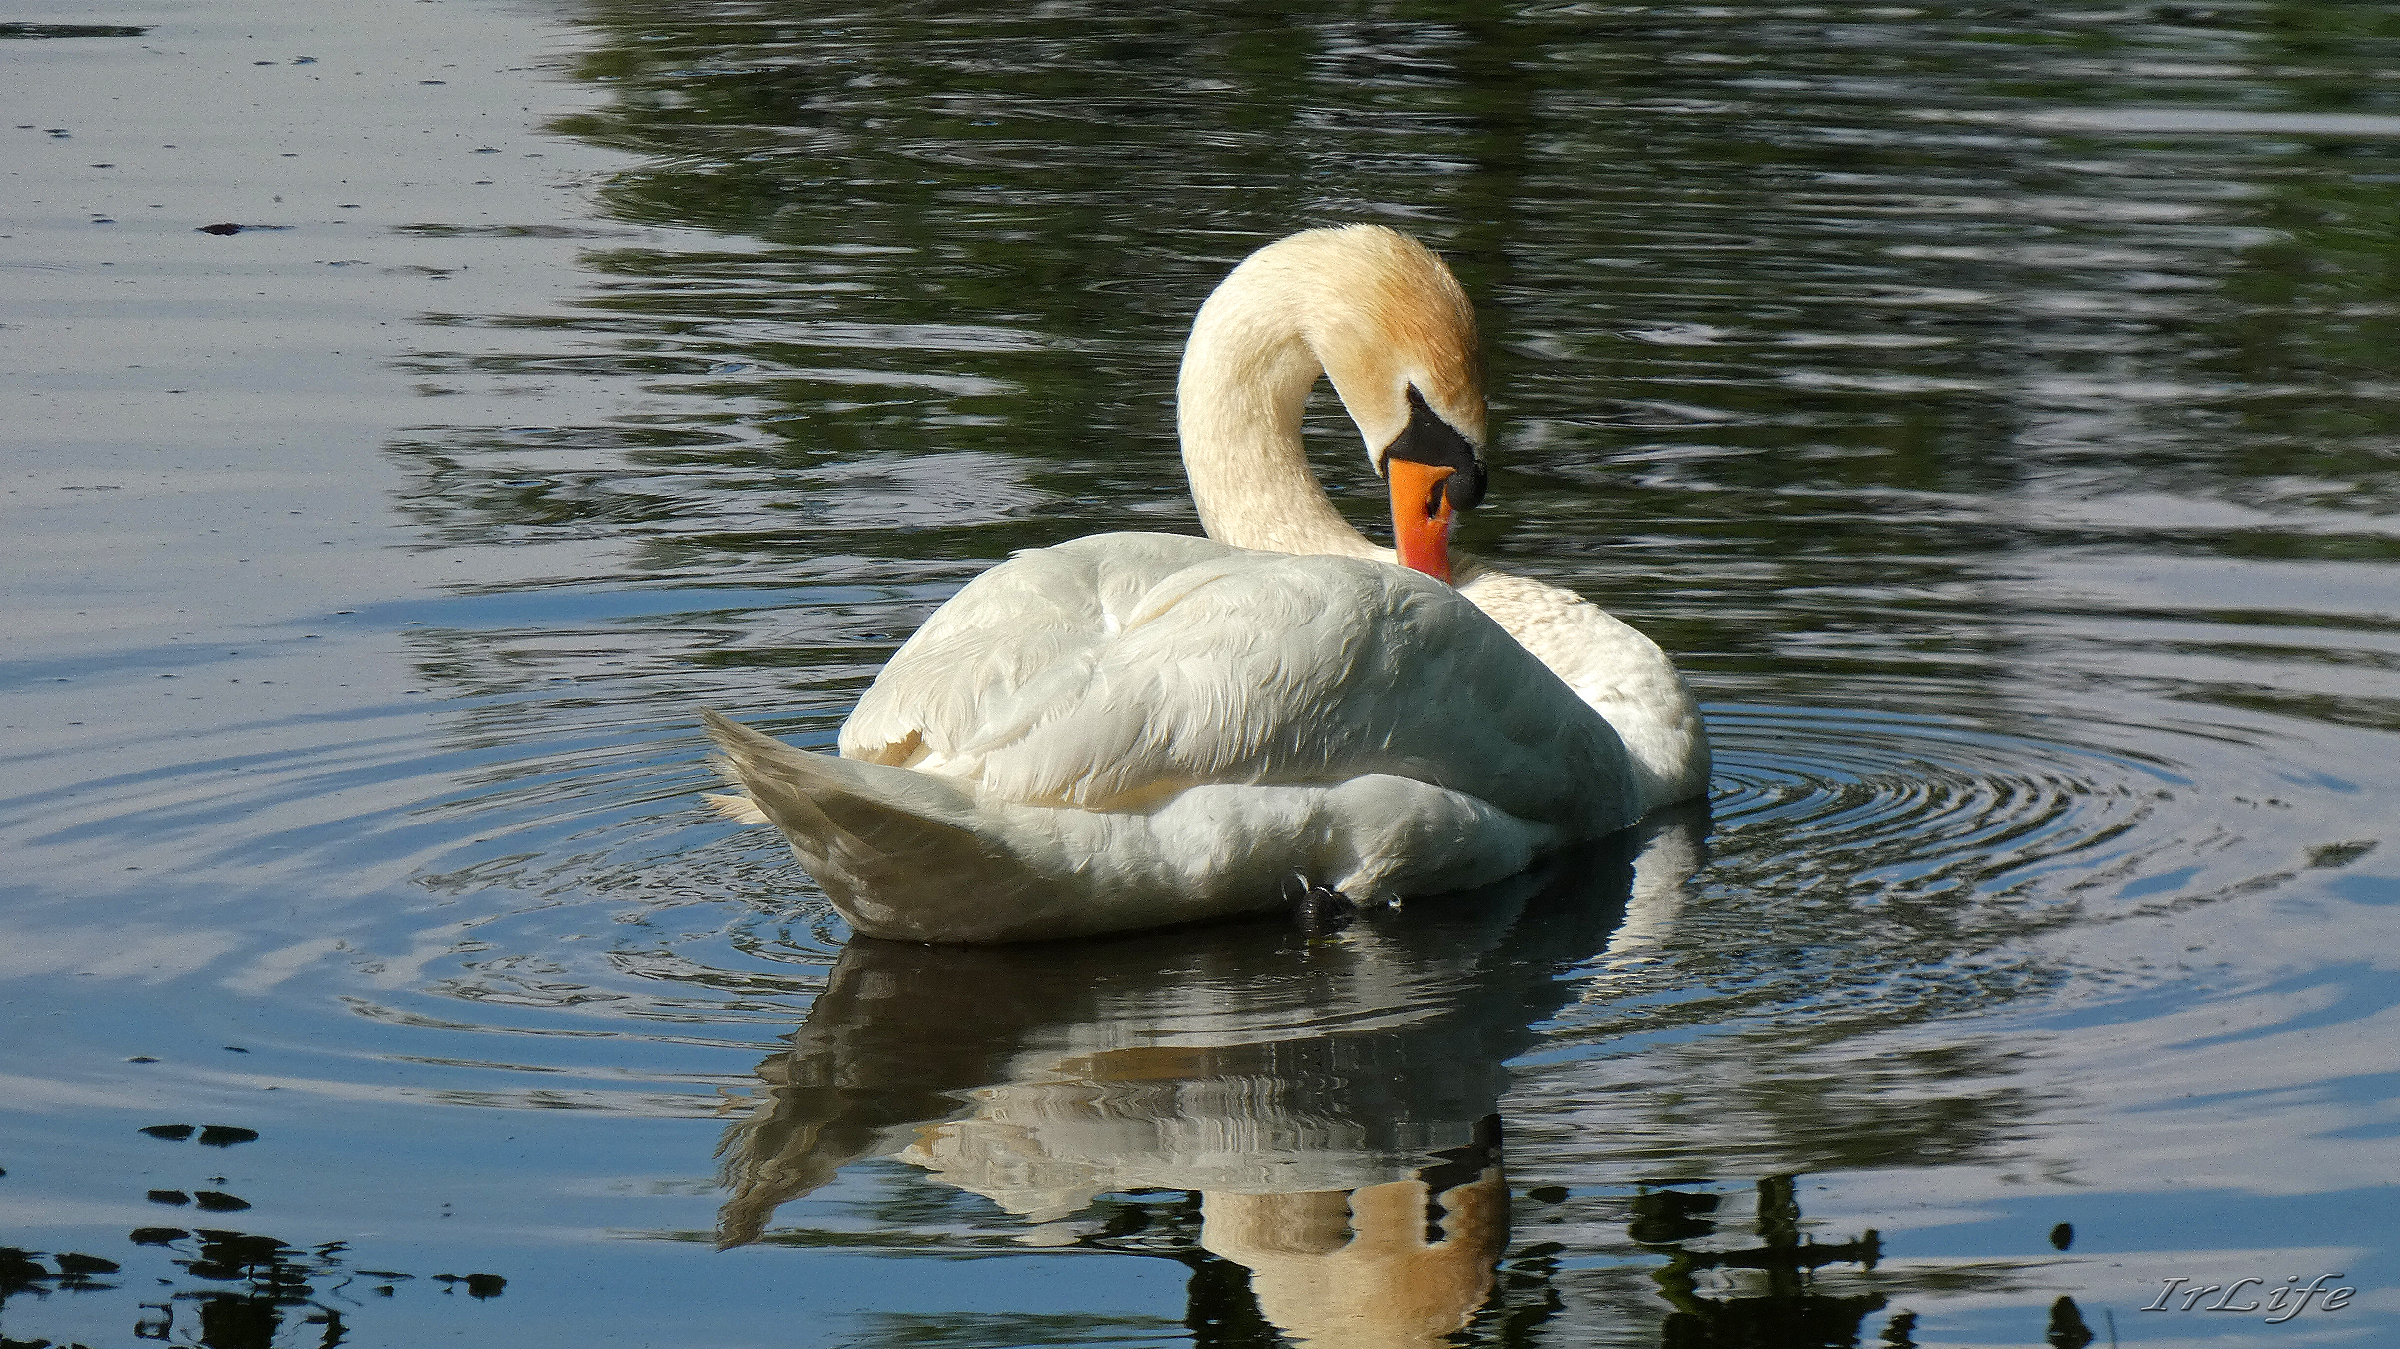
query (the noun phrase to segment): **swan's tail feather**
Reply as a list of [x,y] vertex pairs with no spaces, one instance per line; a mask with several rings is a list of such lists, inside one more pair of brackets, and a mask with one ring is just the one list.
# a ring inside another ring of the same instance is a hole
[[977,833],[978,807],[971,787],[932,775],[797,749],[705,709],[705,727],[723,754],[722,766],[748,796],[710,796],[710,804],[734,820],[771,823],[784,835],[802,864],[855,927],[870,934],[924,940],[929,930],[950,933],[948,939],[978,940],[971,931],[961,932],[962,907],[1021,888],[1041,888],[1040,876],[1003,843]]
[[[752,825],[771,824],[771,820],[748,795],[738,792],[724,793],[703,793],[703,800],[720,815],[736,823]],[[740,782],[738,774],[729,760],[718,758],[710,762],[729,782]]]

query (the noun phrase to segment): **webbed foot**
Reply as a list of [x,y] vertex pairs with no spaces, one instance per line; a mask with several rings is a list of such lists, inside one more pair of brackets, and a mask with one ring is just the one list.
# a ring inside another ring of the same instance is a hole
[[1284,881],[1282,888],[1284,898],[1289,905],[1296,925],[1309,936],[1330,935],[1346,927],[1359,911],[1359,906],[1337,889],[1311,882],[1305,875],[1295,872]]

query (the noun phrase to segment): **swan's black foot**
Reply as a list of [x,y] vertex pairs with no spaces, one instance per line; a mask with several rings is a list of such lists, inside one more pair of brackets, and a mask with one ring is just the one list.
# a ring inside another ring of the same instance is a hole
[[1338,890],[1311,882],[1303,875],[1295,873],[1283,882],[1283,894],[1291,909],[1295,923],[1305,933],[1312,936],[1332,934],[1347,926],[1359,911],[1359,906]]

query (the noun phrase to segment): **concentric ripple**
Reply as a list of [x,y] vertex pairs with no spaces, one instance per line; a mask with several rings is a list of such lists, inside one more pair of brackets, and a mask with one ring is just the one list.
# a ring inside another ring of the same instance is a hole
[[[1707,861],[1667,884],[1636,884],[1626,924],[1597,961],[1579,1005],[1553,1028],[1558,1040],[1616,1054],[1652,1035],[1771,1025],[1834,1037],[2003,1005],[2075,983],[2120,993],[2155,979],[2160,959],[2122,951],[2094,934],[2131,916],[2270,893],[2340,846],[2343,808],[2312,791],[2327,841],[2312,847],[2293,838],[2287,813],[2308,773],[2263,727],[2172,727],[2171,709],[2152,708],[2140,726],[2130,704],[2082,720],[2063,712],[2003,726],[1954,715],[1739,704],[1708,710],[1717,767]],[[2274,816],[2249,830],[2231,816]]]
[[2020,879],[2060,859],[2108,847],[2150,816],[2160,797],[2190,781],[2169,763],[2061,740],[1998,733],[1961,720],[1929,716],[1747,707],[1717,708],[1710,717],[1717,744],[1714,813],[1719,828],[1741,837],[1770,832],[1806,840],[1810,851],[1871,860],[1851,877],[1885,897],[1926,896]]
[[[500,1095],[601,1060],[572,1045],[595,1037],[693,1045],[766,1043],[805,1014],[848,934],[774,834],[717,821],[698,801],[710,781],[696,709],[715,705],[807,744],[827,740],[855,689],[940,590],[916,586],[557,590],[362,616],[330,637],[354,649],[399,637],[420,687],[336,715],[293,709],[158,743],[129,730],[80,781],[0,801],[22,836],[60,865],[137,890],[173,857],[185,887],[182,905],[144,910],[157,944],[188,956],[162,966],[278,993],[404,1032],[376,1039],[392,1062],[439,1062],[501,1075],[472,1089]],[[2225,712],[2206,725],[2166,703],[1943,714],[1974,691],[1923,678],[1891,698],[1901,711],[1728,702],[1708,709],[1716,763],[1711,817],[1687,862],[1647,862],[1619,931],[1587,956],[1592,985],[1556,1033],[1582,1044],[1657,1028],[1873,1014],[1906,1018],[2005,1001],[2083,974],[2117,981],[2034,941],[2060,927],[2271,886],[2347,832],[2240,831],[2227,813],[2270,808],[2307,778],[2288,723]],[[273,674],[320,645],[314,636],[176,668],[181,689]],[[318,914],[302,947],[255,914],[300,895]],[[598,1072],[595,1082],[690,1083],[698,1069],[665,1065]],[[1628,902],[1597,875],[1588,904]],[[71,951],[64,908],[50,945]]]

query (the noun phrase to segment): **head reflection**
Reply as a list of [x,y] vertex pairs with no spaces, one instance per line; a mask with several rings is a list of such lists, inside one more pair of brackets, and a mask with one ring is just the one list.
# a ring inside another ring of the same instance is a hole
[[1427,901],[1315,940],[1287,925],[1253,924],[1020,948],[937,948],[858,940],[845,950],[789,1049],[760,1064],[765,1099],[723,1138],[721,1244],[757,1241],[779,1205],[829,1182],[843,1165],[866,1156],[896,1157],[1027,1220],[1032,1243],[1084,1241],[1099,1229],[1089,1213],[1100,1196],[1166,1189],[1198,1195],[1200,1248],[1246,1268],[1259,1313],[1289,1336],[1310,1344],[1400,1346],[1437,1343],[1463,1326],[1488,1297],[1509,1230],[1500,1109],[1508,1059],[1534,1043],[1534,1027],[1571,999],[1594,962],[1622,957],[1611,937],[1648,942],[1673,920],[1683,881],[1699,864],[1704,815],[1669,818],[1476,894]]

